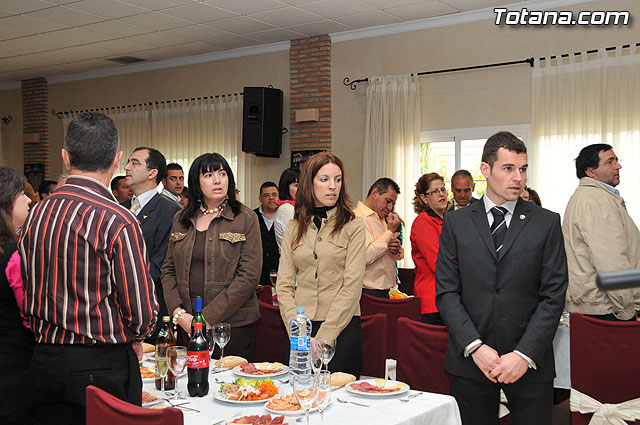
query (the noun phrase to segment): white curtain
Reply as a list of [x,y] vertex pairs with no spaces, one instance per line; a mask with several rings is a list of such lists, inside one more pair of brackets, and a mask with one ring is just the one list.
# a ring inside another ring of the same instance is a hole
[[536,60],[533,72],[532,141],[530,186],[539,191],[544,207],[563,214],[567,203],[578,184],[574,160],[582,147],[595,143],[606,143],[611,145],[622,162],[621,182],[618,188],[627,203],[628,211],[638,224],[640,217],[640,200],[635,194],[640,183],[640,174],[634,171],[635,163],[640,157],[640,54],[636,54],[638,49],[632,45],[630,49],[617,48],[610,53],[601,48],[596,54],[571,55],[567,58]]
[[[255,158],[241,151],[242,111],[242,95],[233,95],[159,103],[99,110],[114,119],[120,138],[120,148],[123,152],[124,161],[136,147],[143,146],[152,147],[162,152],[168,162],[178,162],[188,175],[189,166],[197,156],[209,152],[218,152],[226,158],[234,172],[237,185],[241,191],[241,200],[245,197],[249,200],[254,187],[253,178]],[[65,131],[75,112],[64,115],[63,122]],[[124,175],[122,164],[115,174]],[[185,186],[187,178],[185,174]]]
[[368,189],[374,181],[381,177],[388,177],[397,182],[401,190],[396,206],[396,210],[405,223],[404,236],[405,260],[399,264],[403,267],[413,267],[410,254],[410,225],[415,217],[411,203],[414,187],[419,171],[419,160],[418,153],[420,138],[420,89],[418,75],[401,75],[399,76],[368,77],[369,83],[366,95],[366,122],[363,165],[363,193],[361,199],[365,198]]

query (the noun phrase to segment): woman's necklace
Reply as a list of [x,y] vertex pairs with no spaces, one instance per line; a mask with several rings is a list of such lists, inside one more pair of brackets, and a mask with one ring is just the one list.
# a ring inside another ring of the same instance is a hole
[[222,213],[223,209],[223,206],[221,205],[218,207],[206,209],[204,205],[200,205],[200,210],[204,216],[211,214],[215,214]]

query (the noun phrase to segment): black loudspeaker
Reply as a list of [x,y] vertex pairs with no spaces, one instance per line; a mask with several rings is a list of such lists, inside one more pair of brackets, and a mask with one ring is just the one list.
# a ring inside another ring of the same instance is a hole
[[283,102],[283,92],[279,89],[263,87],[244,87],[243,121],[242,142],[242,151],[260,156],[279,157],[281,153],[282,137]]

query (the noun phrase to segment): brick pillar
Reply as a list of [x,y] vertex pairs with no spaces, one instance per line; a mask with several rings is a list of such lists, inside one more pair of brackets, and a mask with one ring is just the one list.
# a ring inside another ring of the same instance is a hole
[[[32,185],[38,185],[43,179],[49,177],[49,117],[48,94],[48,84],[44,77],[22,81],[23,132],[25,173]],[[33,187],[37,192],[37,186]]]
[[[292,151],[301,150],[331,150],[331,38],[327,35],[291,41],[290,54],[290,89],[291,131],[290,140]],[[296,110],[319,109],[319,121],[296,122]]]

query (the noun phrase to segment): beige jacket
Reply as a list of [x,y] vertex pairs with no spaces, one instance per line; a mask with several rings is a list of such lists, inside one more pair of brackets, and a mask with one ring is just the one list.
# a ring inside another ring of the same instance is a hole
[[297,231],[297,221],[293,220],[287,225],[283,242],[276,286],[282,319],[288,328],[289,322],[296,314],[296,306],[305,307],[305,315],[313,321],[324,321],[315,337],[337,338],[353,317],[360,315],[359,303],[365,267],[365,229],[361,218],[356,218],[345,225],[337,235],[331,235],[335,222],[336,209],[327,212],[328,217],[324,219],[320,230],[311,222],[306,233],[299,243],[292,247],[292,243]]
[[569,285],[566,297],[566,307],[568,311],[586,314],[603,315],[613,313],[618,319],[630,319],[635,313],[634,297],[640,301],[640,291],[636,289],[628,289],[605,292],[598,289],[595,282],[597,272],[640,268],[640,232],[627,212],[623,198],[613,193],[597,181],[588,177],[584,177],[567,205],[562,226],[569,271]]
[[[207,231],[207,243],[205,249],[206,260],[204,290],[203,313],[208,324],[227,322],[234,328],[256,322],[260,317],[255,289],[260,278],[262,265],[262,247],[260,230],[256,214],[243,205],[241,211],[235,216],[230,208],[225,208],[220,217],[212,220]],[[161,270],[161,276],[166,304],[170,315],[180,304],[192,315],[189,288],[190,265],[196,234],[194,220],[186,227],[179,222],[180,212],[175,216],[165,261]]]

